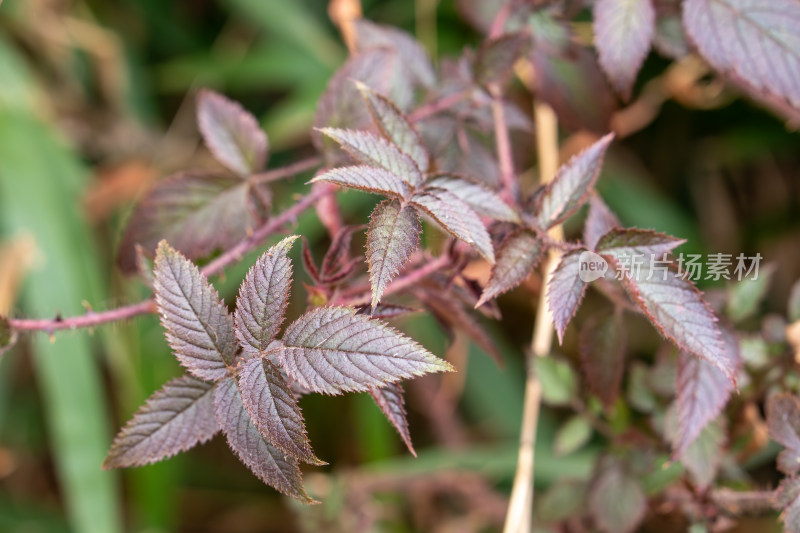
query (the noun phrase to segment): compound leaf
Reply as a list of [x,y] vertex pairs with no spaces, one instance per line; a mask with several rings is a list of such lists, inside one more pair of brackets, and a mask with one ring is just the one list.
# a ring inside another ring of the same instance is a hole
[[330,128],[322,128],[321,132],[338,143],[354,157],[364,164],[380,167],[398,176],[410,186],[415,187],[421,183],[423,178],[420,170],[412,158],[395,145],[385,139],[365,131]]
[[729,77],[752,96],[766,103],[786,116],[794,122],[800,121],[800,35],[795,29],[800,26],[800,3],[795,0],[772,0],[766,3],[755,0],[687,0],[683,5],[683,23],[689,37],[706,60],[716,69]]
[[218,161],[240,176],[245,177],[262,169],[266,165],[268,150],[268,140],[266,134],[261,130],[255,117],[243,109],[240,104],[210,90],[201,90],[198,96],[197,111],[198,124],[206,145]]
[[355,82],[365,101],[373,119],[384,136],[412,159],[421,172],[427,172],[429,165],[429,155],[423,143],[419,134],[407,118],[389,99],[374,91],[362,83]]
[[217,385],[214,400],[217,423],[225,434],[229,445],[243,463],[260,479],[280,492],[290,496],[304,503],[319,503],[308,496],[303,486],[301,475],[297,460],[281,452],[269,444],[262,436],[249,417],[244,405],[235,380],[229,377],[223,380]]
[[239,290],[234,318],[236,336],[245,352],[255,356],[266,349],[277,333],[282,322],[288,301],[292,277],[292,264],[287,255],[297,237],[293,236],[284,239],[265,252],[249,270]]
[[429,215],[447,231],[455,237],[474,247],[481,255],[491,263],[494,263],[495,259],[490,236],[477,214],[464,202],[458,196],[447,190],[429,188],[422,192],[414,195],[410,200],[411,204],[421,209]]
[[609,145],[614,138],[614,134],[607,134],[589,147],[573,157],[565,164],[561,166],[553,180],[539,198],[538,205],[537,219],[542,228],[549,228],[565,220],[570,216],[584,203],[600,172],[604,156]]
[[199,271],[197,267],[169,245],[165,240],[158,247],[155,261],[154,280],[154,293],[162,324],[166,330],[166,337],[177,359],[193,374],[199,378],[212,381],[220,379],[226,375],[226,365],[233,362],[237,347],[232,319],[216,291]]
[[191,448],[210,439],[219,430],[214,413],[213,393],[214,385],[189,376],[183,376],[169,382],[161,389],[153,394],[119,433],[115,439],[103,464],[103,468],[118,468],[144,465],[156,462]]
[[457,196],[473,209],[477,213],[502,221],[519,222],[519,216],[498,194],[485,186],[471,181],[463,176],[449,175],[439,175],[428,180],[428,187],[448,190]]
[[396,382],[375,388],[375,387],[369,389],[369,393],[389,421],[395,428],[412,455],[417,456],[413,446],[406,415],[404,392],[402,386]]
[[326,181],[342,186],[382,195],[404,198],[408,195],[408,186],[401,177],[394,173],[383,169],[371,166],[350,166],[329,170],[315,177],[311,182]]
[[309,390],[329,394],[335,394],[351,391],[365,391],[371,388],[428,373],[454,370],[450,364],[436,357],[414,341],[381,322],[362,315],[357,315],[354,309],[342,307],[325,307],[312,310],[299,318],[288,327],[282,339],[285,347],[281,352],[283,365],[290,377]]
[[237,373],[239,388],[243,403],[253,423],[270,444],[283,452],[308,463],[320,465],[325,463],[315,457],[308,439],[302,414],[295,398],[280,370],[269,359],[255,358],[242,363]]
[[627,100],[630,96],[631,90],[639,70],[649,51],[655,28],[656,12],[652,0],[596,0],[593,10],[594,19],[593,26],[595,36],[594,40],[598,53],[601,66],[618,92]]
[[553,316],[554,325],[559,338],[559,343],[563,343],[563,336],[567,326],[577,310],[586,292],[587,283],[579,277],[580,258],[583,251],[577,250],[568,253],[563,256],[558,266],[553,272],[548,288],[547,298],[549,306]]
[[543,250],[542,242],[535,234],[527,230],[520,230],[508,235],[501,243],[498,249],[496,262],[492,269],[489,281],[476,305],[478,307],[503,293],[512,289],[521,283],[528,275],[541,258]]
[[401,269],[418,245],[421,227],[418,215],[415,209],[409,206],[405,206],[396,200],[389,200],[378,205],[371,215],[369,228],[367,234],[367,250],[366,254],[369,267],[373,309],[377,305],[385,288]]

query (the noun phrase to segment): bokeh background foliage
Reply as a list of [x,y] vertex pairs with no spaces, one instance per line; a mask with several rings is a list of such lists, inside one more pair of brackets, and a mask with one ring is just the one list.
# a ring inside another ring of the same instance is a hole
[[[405,531],[434,522],[451,531],[500,525],[515,465],[523,385],[523,352],[532,330],[531,300],[538,289],[535,280],[499,302],[506,318],[502,324],[487,324],[507,365],[501,369],[459,334],[452,340],[430,316],[420,313],[398,325],[437,354],[448,354],[462,371],[443,380],[424,378],[410,388],[410,423],[420,459],[412,458],[367,395],[304,399],[302,405],[315,451],[332,465],[308,474],[308,489],[326,503],[310,510],[293,507],[261,484],[237,462],[220,439],[158,465],[116,473],[99,469],[114,432],[153,390],[179,373],[155,316],[87,331],[32,335],[0,359],[0,531],[113,533],[123,531],[353,531],[363,512],[376,512],[386,531]],[[136,198],[157,179],[177,169],[212,164],[198,142],[192,97],[199,87],[211,87],[238,100],[257,115],[270,138],[273,166],[310,154],[309,132],[317,100],[347,53],[322,1],[254,0],[5,0],[0,7],[0,313],[40,317],[80,313],[87,306],[103,309],[147,295],[140,282],[123,279],[113,268],[120,232]],[[778,268],[762,311],[784,309],[788,287],[800,274],[800,164],[796,136],[771,114],[733,96],[708,111],[667,100],[656,121],[628,139],[607,165],[598,188],[625,224],[653,228],[688,239],[684,252],[759,252]],[[365,17],[413,32],[433,54],[457,54],[481,39],[452,0],[363,1]],[[544,489],[561,477],[587,478],[600,447],[598,442],[561,458],[553,455],[553,438],[567,411],[546,410],[538,430],[536,484]],[[374,200],[364,195],[344,194],[341,203],[348,222],[364,222]],[[305,214],[295,230],[323,250],[327,237],[313,213]],[[215,283],[228,303],[256,252]],[[300,178],[275,187],[276,204],[287,205],[306,180]],[[631,351],[649,354],[656,341],[655,334],[632,332]],[[298,247],[292,252],[298,274],[293,295],[298,311],[304,299]],[[651,53],[639,83],[660,72],[667,61]],[[354,507],[353,493],[374,502]],[[563,352],[576,351],[569,338]]]

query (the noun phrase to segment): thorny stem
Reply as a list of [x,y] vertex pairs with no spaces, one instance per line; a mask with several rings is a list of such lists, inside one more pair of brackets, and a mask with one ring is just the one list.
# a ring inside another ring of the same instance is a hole
[[[529,533],[532,529],[532,512],[534,493],[533,487],[535,458],[534,451],[542,391],[541,384],[535,372],[534,358],[548,356],[551,347],[554,329],[552,316],[546,298],[546,290],[558,261],[561,252],[551,247],[544,269],[545,274],[540,295],[528,365],[517,467],[503,533]],[[548,105],[541,102],[535,102],[534,107],[537,141],[537,151],[541,182],[546,183],[554,178],[558,166],[558,131],[556,115]],[[549,237],[555,240],[563,239],[563,231],[559,225],[549,231]]]
[[[138,303],[118,308],[100,312],[89,311],[86,315],[63,318],[59,317],[51,319],[9,319],[9,324],[12,329],[20,331],[41,331],[52,332],[57,330],[74,329],[92,327],[106,323],[128,319],[138,315],[152,313],[156,311],[155,303],[151,298]],[[292,222],[298,215],[311,206],[320,198],[327,193],[327,188],[320,188],[305,196],[292,206],[257,229],[249,236],[245,238],[204,267],[202,271],[207,276],[216,274],[232,263],[239,260],[244,254],[260,245],[266,237],[278,230],[286,224]]]

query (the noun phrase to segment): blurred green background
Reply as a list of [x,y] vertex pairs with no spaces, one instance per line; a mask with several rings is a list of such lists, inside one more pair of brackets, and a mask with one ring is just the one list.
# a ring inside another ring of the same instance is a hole
[[[477,348],[458,337],[450,352],[461,372],[444,380],[424,378],[410,388],[409,419],[420,459],[413,459],[367,395],[304,398],[302,405],[316,454],[331,465],[307,471],[308,490],[326,503],[312,509],[299,509],[259,483],[232,455],[221,438],[157,465],[118,473],[99,468],[113,435],[151,392],[180,372],[154,316],[88,331],[30,335],[0,359],[0,531],[97,533],[178,531],[227,532],[300,531],[354,531],[368,518],[382,531],[410,531],[433,514],[452,531],[493,530],[501,524],[515,464],[523,385],[523,352],[531,334],[533,292],[526,288],[500,300],[506,321],[488,325],[507,363],[501,370]],[[209,164],[195,128],[192,96],[199,87],[211,87],[239,100],[260,119],[272,145],[271,167],[290,162],[310,153],[308,134],[317,100],[347,52],[321,0],[83,0],[5,0],[0,7],[0,306],[0,313],[38,318],[74,314],[138,300],[148,294],[138,281],[123,279],[114,268],[115,246],[134,201],[154,180],[178,169]],[[787,132],[777,118],[739,99],[715,111],[696,111],[669,101],[653,124],[624,141],[607,165],[599,190],[625,223],[662,230],[689,239],[686,250],[759,253],[779,267],[766,308],[782,310],[789,284],[800,276],[800,165],[796,134]],[[431,52],[453,55],[481,40],[449,0],[363,1],[365,17],[414,32]],[[537,483],[544,487],[556,478],[588,476],[598,445],[558,459],[550,451],[556,426],[569,412],[547,411],[540,427],[537,455]],[[397,324],[435,353],[444,355],[451,342],[429,315],[420,314]],[[347,221],[363,224],[374,199],[352,193],[341,196]],[[312,211],[299,220],[296,232],[307,236],[320,256],[327,238]],[[255,252],[215,283],[230,303]],[[276,187],[277,204],[286,206],[305,185],[302,177]],[[295,313],[304,305],[303,274],[296,246]],[[667,63],[653,54],[645,66],[643,78],[657,74]],[[444,414],[426,413],[431,398],[436,398]]]

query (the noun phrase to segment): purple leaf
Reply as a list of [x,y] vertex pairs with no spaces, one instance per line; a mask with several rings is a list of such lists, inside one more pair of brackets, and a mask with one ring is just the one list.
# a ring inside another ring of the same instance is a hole
[[293,236],[286,238],[266,251],[249,270],[239,290],[234,318],[237,338],[244,351],[253,356],[258,356],[260,352],[264,351],[276,335],[283,320],[288,301],[292,276],[292,264],[287,255],[297,237]]
[[780,518],[784,525],[784,533],[800,533],[800,479],[795,477],[782,480],[778,488],[776,502],[778,508],[782,510]]
[[207,173],[180,173],[161,181],[146,194],[135,210],[127,226],[119,248],[119,265],[128,274],[136,271],[136,244],[141,245],[147,253],[153,252],[159,241],[165,239],[188,257],[195,259],[207,256],[217,249],[223,249],[245,238],[249,231],[261,223],[261,214],[249,209],[250,195],[248,184],[237,178],[219,176]]
[[767,420],[770,437],[786,448],[778,456],[777,461],[778,469],[790,476],[796,475],[800,469],[800,400],[794,395],[787,393],[772,396],[767,406]]
[[167,339],[177,359],[193,374],[202,379],[213,381],[223,378],[227,372],[226,364],[233,362],[237,349],[233,321],[216,291],[199,271],[197,267],[170,246],[163,240],[159,245],[155,259],[154,282],[155,299]]
[[352,155],[361,162],[367,165],[380,167],[398,176],[407,184],[412,187],[418,186],[424,180],[420,170],[410,156],[403,152],[395,145],[382,138],[365,131],[337,129],[333,128],[324,128],[319,131],[337,142]]
[[257,121],[251,114],[244,110],[240,104],[210,90],[203,90],[198,94],[197,109],[198,124],[206,144],[217,160],[239,175],[245,177],[254,172],[261,171],[267,162],[268,142],[266,134],[261,130]]
[[297,460],[275,449],[263,438],[249,417],[243,404],[241,395],[233,378],[227,377],[217,385],[214,400],[215,413],[218,425],[225,434],[229,445],[241,461],[263,482],[281,492],[307,504],[318,503],[307,495],[303,487],[301,475]]
[[579,273],[581,250],[577,250],[568,253],[563,256],[558,266],[553,272],[548,288],[547,299],[552,314],[555,327],[559,339],[559,343],[563,343],[563,336],[567,326],[577,310],[586,292],[587,283],[580,278]]
[[612,409],[620,394],[626,354],[626,338],[620,314],[603,312],[592,316],[582,325],[579,336],[579,349],[581,365],[588,388],[599,398],[607,409]]
[[[732,383],[736,382],[735,359],[724,344],[717,322],[717,318],[692,283],[679,277],[671,270],[666,269],[657,271],[653,269],[645,262],[636,274],[622,276],[622,283],[626,290],[661,334],[670,340],[680,348],[696,355],[716,365]],[[619,260],[610,255],[603,255],[613,265]]]
[[374,319],[384,319],[397,317],[412,313],[417,313],[422,311],[421,309],[393,304],[379,304],[373,309],[370,304],[365,304],[357,307],[357,314],[369,316]]
[[417,84],[429,88],[433,87],[436,80],[435,73],[429,57],[423,47],[409,34],[394,27],[379,25],[365,19],[357,19],[356,24],[357,38],[356,42],[359,51],[375,48],[387,48],[394,51],[401,60],[398,64],[404,76],[410,78]]
[[800,121],[800,35],[795,29],[800,26],[800,3],[795,0],[771,0],[767,2],[756,0],[686,0],[683,5],[683,22],[688,35],[705,59],[716,69],[726,75],[751,95],[775,109],[794,122]]
[[404,392],[402,386],[396,383],[392,383],[378,388],[370,388],[369,392],[373,399],[390,422],[395,428],[412,455],[417,456],[413,446],[406,416]]
[[372,308],[376,306],[380,300],[384,289],[405,264],[418,245],[421,226],[418,215],[415,209],[409,206],[404,206],[396,200],[389,200],[378,205],[371,215],[369,228],[367,234],[367,250],[366,254],[369,267],[372,296]]
[[419,208],[429,215],[447,231],[455,237],[474,247],[487,261],[493,264],[495,260],[490,236],[477,214],[464,202],[457,196],[451,192],[443,189],[426,189],[425,191],[415,194],[410,200],[411,205]]
[[320,274],[313,258],[311,254],[310,248],[307,240],[305,236],[303,236],[303,251],[302,256],[303,264],[310,278],[316,283],[320,283]]
[[255,358],[243,362],[238,369],[237,375],[239,388],[244,406],[251,420],[266,440],[277,449],[298,459],[312,464],[321,465],[325,463],[316,458],[311,448],[307,435],[304,421],[299,407],[286,381],[277,367],[267,359]]
[[524,52],[530,39],[530,35],[520,32],[503,35],[483,41],[477,50],[475,58],[474,72],[477,83],[485,85],[495,82],[503,82],[512,70],[516,62]]
[[117,435],[103,464],[103,468],[118,468],[144,465],[156,462],[191,448],[210,439],[219,430],[214,413],[213,385],[189,376],[183,376],[169,382],[161,389],[155,392]]
[[680,60],[691,52],[681,19],[681,0],[656,0],[656,23],[653,38],[653,46],[659,53],[668,58]]
[[664,255],[685,242],[685,240],[650,230],[644,230],[636,228],[613,228],[600,238],[595,247],[598,253],[611,256],[623,261],[633,256],[641,256],[647,264],[651,257],[661,259]]
[[488,283],[476,305],[478,307],[503,293],[512,289],[521,283],[540,260],[543,251],[542,242],[535,234],[527,230],[520,230],[510,234],[503,240],[498,249],[496,262],[492,269],[491,275]]
[[553,180],[539,197],[538,202],[537,219],[542,228],[549,228],[565,220],[575,212],[586,200],[601,170],[604,156],[609,145],[614,138],[614,134],[607,134],[589,147],[573,157],[565,164],[561,166]]
[[590,250],[595,250],[598,242],[600,238],[611,230],[621,225],[618,219],[598,195],[592,195],[589,200],[589,208],[584,227],[583,238],[585,246]]
[[518,222],[519,216],[498,194],[485,186],[474,182],[463,176],[453,175],[437,175],[427,180],[427,187],[448,190],[457,196],[479,214],[503,221]]
[[380,168],[369,166],[350,166],[329,170],[315,177],[311,182],[326,181],[343,186],[377,194],[405,198],[409,193],[406,183],[396,174]]
[[344,269],[348,268],[351,261],[348,260],[353,234],[364,229],[363,225],[357,226],[345,226],[335,236],[324,256],[321,266],[321,277],[326,280],[332,276],[335,276]]
[[365,391],[371,388],[428,373],[454,370],[450,364],[436,357],[414,341],[381,322],[362,315],[356,315],[354,309],[341,307],[325,307],[312,310],[299,318],[288,327],[283,338],[284,348],[281,353],[283,365],[290,377],[309,390],[329,394],[337,394],[350,391]]
[[706,360],[694,356],[681,350],[678,361],[678,371],[676,383],[678,414],[678,429],[673,436],[673,443],[674,457],[680,458],[708,424],[717,417],[728,400],[733,390],[733,384],[719,368]]
[[655,10],[652,0],[597,0],[594,5],[593,14],[594,43],[598,51],[600,64],[614,86],[624,99],[628,100],[637,75],[649,51],[655,27]]
[[598,528],[605,533],[629,533],[635,530],[644,517],[647,509],[647,502],[646,497],[637,479],[630,474],[617,460],[610,457],[604,457],[599,463],[597,472],[589,490],[589,506],[590,512]]
[[374,121],[383,135],[414,161],[418,169],[422,172],[427,172],[429,165],[429,155],[423,143],[419,134],[404,114],[389,100],[358,81],[356,84],[364,99]]

